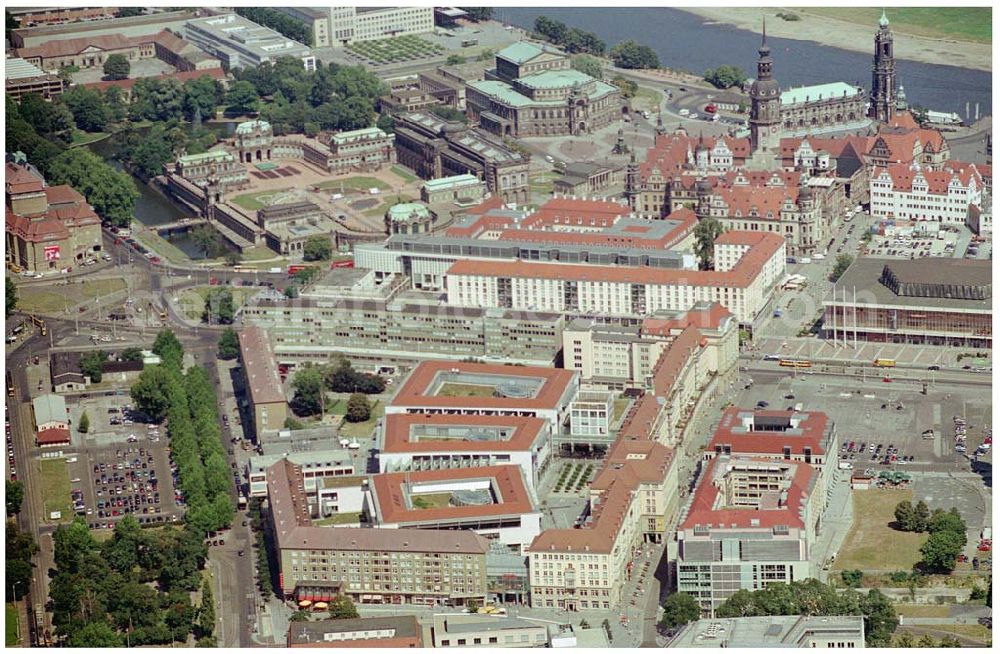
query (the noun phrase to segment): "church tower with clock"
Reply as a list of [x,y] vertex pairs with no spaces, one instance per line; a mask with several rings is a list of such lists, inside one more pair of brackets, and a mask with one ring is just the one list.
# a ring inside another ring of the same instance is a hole
[[772,76],[773,61],[769,47],[766,42],[766,22],[762,34],[762,42],[758,52],[757,77],[751,86],[750,95],[751,104],[749,121],[751,144],[751,150],[755,156],[759,153],[775,155],[779,153],[781,132],[780,103],[780,91],[778,83]]

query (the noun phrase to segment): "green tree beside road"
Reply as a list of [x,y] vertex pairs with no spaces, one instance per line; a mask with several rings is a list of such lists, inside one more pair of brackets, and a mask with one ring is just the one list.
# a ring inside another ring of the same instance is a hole
[[610,56],[615,65],[620,68],[631,69],[655,69],[660,67],[658,56],[650,46],[641,45],[630,39],[615,45],[610,51]]
[[705,70],[704,79],[717,88],[721,89],[725,89],[742,84],[747,78],[745,73],[738,67],[730,65],[722,65],[714,69]]
[[847,270],[855,259],[850,254],[841,254],[837,256],[835,264],[830,276],[831,281],[835,282],[838,281]]
[[12,516],[17,515],[20,511],[23,500],[24,489],[22,481],[12,481],[7,478],[5,486],[5,496],[6,510],[8,518]]
[[90,421],[88,413],[84,411],[79,420],[77,428],[80,434],[84,434],[88,433],[90,425]]
[[95,211],[103,220],[115,226],[127,227],[131,222],[138,194],[134,183],[127,173],[116,171],[95,154],[86,149],[76,148],[60,154],[51,162],[48,178],[50,185],[68,184],[84,195]]
[[13,281],[9,277],[5,277],[5,317],[9,319],[13,312],[16,311],[18,301],[17,292],[17,288]]
[[678,592],[668,596],[663,604],[664,612],[660,623],[664,628],[675,629],[691,622],[699,619],[701,615],[701,609],[696,599],[688,593]]
[[231,360],[237,358],[239,354],[239,346],[238,333],[231,327],[225,330],[219,338],[218,347],[218,358],[225,360]]
[[355,619],[360,617],[356,607],[351,599],[344,595],[340,595],[329,602],[329,617],[332,619]]

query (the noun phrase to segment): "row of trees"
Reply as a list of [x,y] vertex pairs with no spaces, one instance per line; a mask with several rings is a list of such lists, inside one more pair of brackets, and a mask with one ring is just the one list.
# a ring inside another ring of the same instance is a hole
[[254,22],[272,29],[291,39],[309,46],[313,45],[312,33],[305,23],[290,16],[273,9],[262,7],[236,7],[236,13]]
[[28,592],[33,576],[33,557],[38,550],[38,546],[30,533],[20,531],[16,521],[17,514],[19,514],[24,497],[24,488],[21,482],[13,482],[7,479],[5,489],[5,501],[7,516],[5,531],[6,575],[5,579],[7,587],[8,597],[15,601],[23,598]]
[[327,407],[326,392],[366,394],[379,394],[385,390],[385,381],[381,376],[355,371],[348,360],[343,358],[336,362],[328,365],[306,365],[297,371],[292,381],[294,392],[292,407],[298,415],[314,415],[324,412]]
[[162,330],[157,337],[152,350],[162,359],[162,364],[146,368],[131,388],[131,394],[139,409],[158,422],[166,418],[172,457],[178,469],[178,484],[187,505],[186,522],[201,535],[231,525],[234,511],[230,493],[229,469],[222,444],[216,397],[213,386],[204,367],[193,366],[183,373],[183,347],[170,330]]
[[261,498],[255,497],[250,499],[249,505],[250,525],[255,537],[255,549],[257,553],[257,566],[258,572],[257,579],[258,587],[265,600],[275,593],[272,581],[272,576],[270,567],[269,552],[266,541],[261,506]]
[[273,62],[267,62],[254,68],[240,68],[233,71],[236,82],[231,86],[230,94],[239,93],[254,106],[242,108],[257,110],[263,118],[270,122],[275,134],[302,132],[312,135],[321,130],[348,130],[369,127],[374,123],[376,99],[387,91],[384,83],[363,67],[318,63],[315,71],[306,71],[301,60],[289,57],[282,57]]
[[17,308],[18,299],[16,286],[10,277],[5,277],[5,318],[9,318]]
[[207,551],[201,534],[191,528],[166,527],[156,530],[143,530],[134,516],[129,515],[119,520],[111,539],[98,544],[82,517],[67,526],[60,526],[53,535],[56,572],[49,587],[56,635],[65,637],[67,645],[73,647],[114,647],[167,644],[186,641],[191,632],[202,638],[207,637],[205,618],[215,619],[210,594],[199,609],[192,604],[191,593],[200,587]]
[[595,33],[584,31],[574,27],[569,27],[561,22],[542,15],[535,20],[534,31],[546,40],[572,54],[583,53],[601,56],[606,53],[606,44]]

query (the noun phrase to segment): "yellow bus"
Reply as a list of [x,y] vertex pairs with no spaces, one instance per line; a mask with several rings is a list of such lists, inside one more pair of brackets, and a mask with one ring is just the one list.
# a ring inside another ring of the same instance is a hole
[[807,360],[803,360],[781,359],[779,362],[779,366],[783,367],[794,368],[810,368],[813,364]]
[[891,359],[875,359],[873,363],[873,367],[888,368],[895,367],[895,360]]

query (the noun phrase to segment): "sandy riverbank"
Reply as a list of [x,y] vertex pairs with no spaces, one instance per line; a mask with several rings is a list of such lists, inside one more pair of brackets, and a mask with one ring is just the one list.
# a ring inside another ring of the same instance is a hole
[[[732,25],[738,28],[760,32],[762,15],[766,15],[768,32],[776,37],[819,42],[823,45],[872,54],[875,25],[869,27],[797,10],[802,20],[793,22],[785,21],[775,15],[783,10],[779,8],[768,8],[763,12],[758,8],[678,7],[683,10],[713,21]],[[991,71],[992,55],[991,45],[956,41],[940,40],[908,35],[896,32],[895,37],[895,54],[897,58],[932,64],[944,64],[973,69]]]

